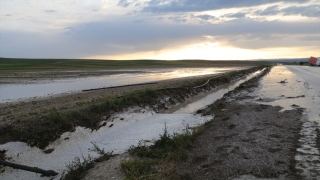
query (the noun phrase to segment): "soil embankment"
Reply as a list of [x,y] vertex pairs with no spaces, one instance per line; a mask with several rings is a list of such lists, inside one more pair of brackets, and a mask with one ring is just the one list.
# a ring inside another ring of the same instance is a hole
[[254,79],[241,85],[235,90],[229,93],[208,108],[202,111],[202,113],[209,114],[215,113],[215,117],[210,124],[209,128],[195,140],[189,152],[187,160],[179,164],[176,168],[177,173],[184,177],[181,179],[227,179],[238,178],[243,175],[241,179],[247,179],[253,176],[261,178],[267,178],[296,179],[301,179],[295,167],[296,163],[295,158],[303,116],[303,109],[297,108],[280,112],[282,108],[278,106],[265,105],[242,101],[245,99],[253,99],[258,97],[250,96],[250,92],[257,88],[259,84],[258,79]]

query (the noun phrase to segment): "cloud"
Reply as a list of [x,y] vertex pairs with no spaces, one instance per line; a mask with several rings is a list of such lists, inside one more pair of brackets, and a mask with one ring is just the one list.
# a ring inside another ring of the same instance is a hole
[[245,18],[246,17],[246,13],[240,12],[236,12],[238,13],[232,13],[224,15],[224,17],[229,18]]
[[314,36],[310,35],[312,36],[308,35],[306,36],[304,36],[300,38],[300,40],[305,41],[317,41],[319,44],[320,46],[320,35],[312,35]]
[[281,6],[272,6],[267,8],[263,10],[256,11],[255,14],[262,16],[277,15],[281,14],[285,16],[296,15],[298,15],[308,17],[320,17],[320,5],[316,4],[312,4],[314,5],[302,6],[291,6],[284,8],[279,7]]
[[4,16],[11,17],[13,15],[9,14],[5,14]]
[[217,18],[214,16],[209,15],[205,14],[206,15],[197,15],[196,17],[206,21],[211,20],[213,20]]
[[[196,24],[170,24],[146,21],[138,24],[134,23],[134,19],[127,18],[111,21],[102,21],[82,23],[66,28],[64,33],[46,35],[37,33],[26,33],[15,31],[0,31],[0,38],[5,43],[1,43],[0,52],[0,56],[5,57],[57,58],[77,58],[101,55],[113,55],[124,54],[148,51],[155,51],[182,46],[189,44],[194,44],[205,41],[216,42],[225,42],[232,46],[253,49],[269,47],[303,46],[301,45],[309,46],[317,44],[317,41],[307,42],[299,39],[304,36],[317,36],[319,32],[318,28],[318,23],[312,22],[282,22],[276,21],[262,22],[249,19],[238,19],[219,24],[202,24],[200,27]],[[290,42],[285,40],[290,38]]]
[[55,10],[45,10],[46,13],[54,13],[58,11]]
[[[153,0],[148,2],[147,6],[142,9],[142,12],[160,13],[169,12],[194,12],[199,11],[214,10],[226,8],[252,7],[253,6],[268,4],[280,2],[292,3],[293,2],[300,2],[301,4],[301,0],[289,0],[283,1],[285,0],[247,0],[243,1],[239,0],[196,0],[198,1],[192,0],[171,0],[167,1],[163,0]],[[304,1],[307,2],[307,0]]]
[[133,3],[129,2],[127,1],[129,0],[120,0],[118,4],[118,6],[125,7],[127,7],[131,5]]

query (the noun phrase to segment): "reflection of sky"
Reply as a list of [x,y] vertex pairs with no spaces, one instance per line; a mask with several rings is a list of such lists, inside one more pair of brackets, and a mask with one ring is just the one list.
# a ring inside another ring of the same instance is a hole
[[186,68],[184,69],[165,69],[153,70],[149,74],[148,72],[139,74],[125,74],[109,75],[96,77],[92,77],[73,79],[63,80],[59,80],[49,83],[44,82],[36,84],[18,84],[0,85],[0,103],[6,102],[10,100],[16,100],[20,98],[29,98],[37,96],[45,96],[55,94],[71,92],[94,88],[106,87],[123,85],[140,83],[151,82],[175,78],[210,74],[214,74],[227,71],[233,70],[238,68]]
[[223,1],[219,0],[207,1],[202,0],[196,1],[178,0],[158,1],[140,0],[136,1],[128,0],[66,0],[62,1],[46,0],[0,0],[0,57],[53,58],[145,59],[149,58],[158,59],[246,59],[305,57],[310,55],[319,56],[319,40],[320,0],[300,1],[284,1],[280,0],[266,1],[261,0],[251,1]]

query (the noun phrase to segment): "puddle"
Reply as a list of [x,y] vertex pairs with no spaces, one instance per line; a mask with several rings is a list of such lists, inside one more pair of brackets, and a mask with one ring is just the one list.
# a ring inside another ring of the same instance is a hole
[[163,112],[163,113],[186,114],[190,114],[194,113],[198,110],[203,108],[213,103],[217,100],[223,97],[224,94],[235,89],[237,87],[242,83],[247,81],[261,73],[263,71],[258,71],[256,72],[251,74],[242,79],[226,84],[220,86],[208,92],[194,97],[190,100],[185,101],[185,102],[171,108]]
[[[292,66],[276,66],[278,67],[273,67],[270,73],[261,80],[261,89],[252,94],[263,100],[255,102],[257,103],[275,106],[280,106],[283,108],[281,111],[289,110],[297,108],[305,108],[304,112],[307,119],[303,124],[301,132],[300,144],[300,146],[297,150],[298,154],[294,157],[297,161],[296,168],[300,170],[302,175],[308,179],[317,178],[315,179],[320,179],[320,163],[319,165],[320,158],[319,150],[316,146],[316,129],[319,128],[320,118],[320,81],[319,83],[320,75],[320,69],[315,69],[310,67]],[[269,99],[269,102],[261,102],[265,99]],[[284,81],[287,83],[278,83]]]
[[[29,98],[49,96],[64,93],[69,93],[78,92],[84,89],[98,88],[141,83],[151,82],[175,78],[203,75],[210,74],[217,74],[225,72],[234,70],[243,69],[242,67],[237,67],[233,68],[187,68],[159,69],[143,69],[144,73],[140,73],[130,74],[129,73],[113,75],[107,75],[95,77],[79,78],[70,79],[58,80],[51,82],[47,82],[39,81],[39,83],[33,84],[4,84],[0,85],[0,103],[11,102]],[[137,68],[136,71],[140,71]]]

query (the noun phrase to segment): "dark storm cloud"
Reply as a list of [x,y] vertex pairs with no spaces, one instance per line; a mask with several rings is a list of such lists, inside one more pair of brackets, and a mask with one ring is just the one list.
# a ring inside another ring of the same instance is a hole
[[298,15],[308,17],[320,17],[320,5],[310,5],[308,6],[290,6],[286,8],[282,8],[278,6],[272,6],[267,8],[263,10],[256,11],[256,14],[262,16],[277,15],[279,14],[287,16],[290,15]]
[[287,1],[281,0],[172,0],[168,1],[162,0],[151,0],[147,5],[147,6],[142,9],[142,12],[160,13],[169,12],[192,12],[199,11],[214,10],[226,8],[230,8],[249,7],[260,5],[269,4],[278,2],[282,2],[291,3],[295,2],[300,3],[307,2],[310,0],[285,0]]

